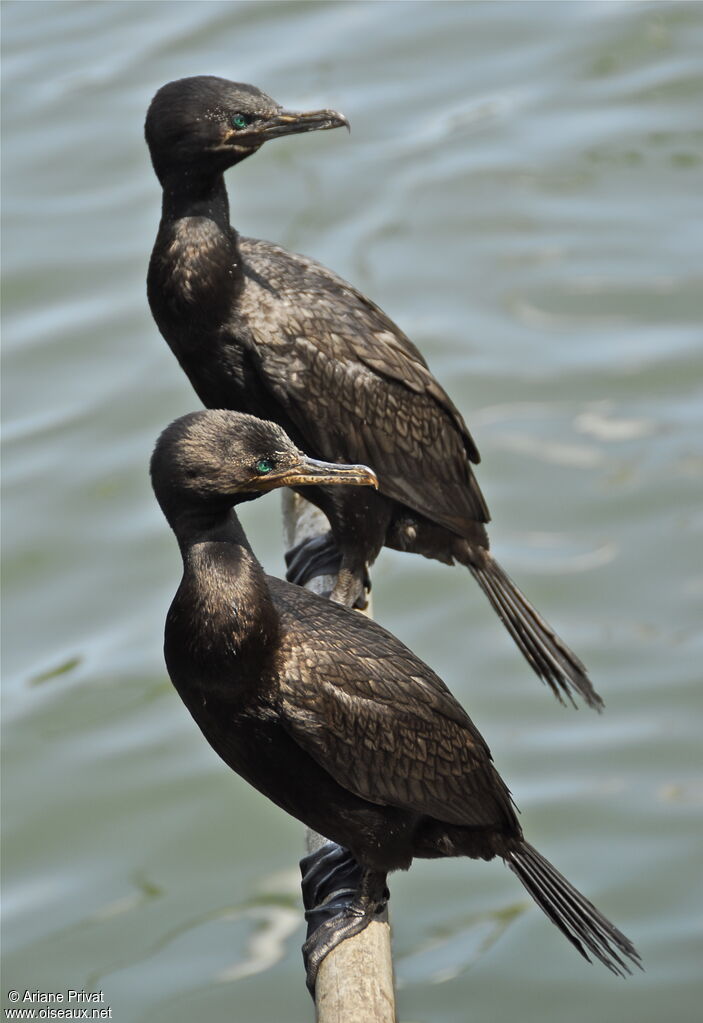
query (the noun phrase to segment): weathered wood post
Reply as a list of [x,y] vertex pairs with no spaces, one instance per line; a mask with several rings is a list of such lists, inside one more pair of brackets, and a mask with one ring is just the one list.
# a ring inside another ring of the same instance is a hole
[[[325,957],[320,967],[315,988],[316,1017],[319,1023],[392,1023],[396,1021],[390,927],[389,922],[373,921],[359,934],[344,941]],[[288,550],[303,540],[326,533],[329,525],[321,511],[287,488],[282,494],[285,545]],[[307,584],[307,588],[316,593],[328,593],[334,585],[334,577],[317,576]],[[328,840],[308,829],[306,837],[307,851],[313,852]],[[370,614],[370,608],[360,613]]]

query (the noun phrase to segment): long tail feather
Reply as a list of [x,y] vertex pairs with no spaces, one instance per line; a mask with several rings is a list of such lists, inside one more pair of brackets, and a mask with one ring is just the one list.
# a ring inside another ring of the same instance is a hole
[[582,895],[529,843],[523,842],[515,849],[504,855],[505,862],[516,875],[537,904],[579,952],[590,962],[589,953],[616,975],[623,976],[631,974],[633,965],[641,969],[640,956],[630,941]]
[[575,707],[574,692],[579,694],[588,706],[599,711],[603,708],[603,701],[591,684],[583,664],[546,623],[500,566],[489,554],[485,554],[482,565],[473,564],[469,561],[467,565],[523,655],[540,678],[547,683],[558,700],[563,704],[565,696]]

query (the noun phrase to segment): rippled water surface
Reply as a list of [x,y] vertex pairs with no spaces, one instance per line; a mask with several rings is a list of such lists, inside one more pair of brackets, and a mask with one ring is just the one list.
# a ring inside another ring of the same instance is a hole
[[[346,276],[382,305],[415,340],[466,416],[484,458],[479,478],[493,512],[492,543],[501,561],[586,661],[608,707],[603,717],[561,709],[531,676],[465,572],[385,551],[374,570],[375,615],[442,673],[482,729],[523,813],[529,837],[637,942],[648,969],[626,983],[581,962],[500,864],[419,863],[391,884],[400,1019],[408,1023],[586,1020],[691,1023],[700,1014],[702,773],[700,761],[702,556],[701,289],[703,6],[691,3],[9,3],[3,3],[4,615],[3,991],[101,989],[116,1021],[306,1021],[313,1017],[298,955],[303,933],[295,872],[303,830],[229,772],[206,746],[167,680],[161,654],[162,620],[180,574],[177,548],[150,494],[145,465],[158,431],[198,402],[150,318],[143,285],[161,200],[141,135],[145,109],[156,88],[171,78],[207,72],[256,83],[288,106],[341,108],[354,129],[278,141],[228,175],[236,227],[314,256]],[[273,496],[243,515],[266,569],[281,574],[280,507]]]

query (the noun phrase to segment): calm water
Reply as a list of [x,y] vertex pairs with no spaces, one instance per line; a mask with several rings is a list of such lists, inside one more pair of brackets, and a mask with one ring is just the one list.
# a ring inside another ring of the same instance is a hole
[[[603,717],[560,709],[531,676],[466,573],[384,552],[374,572],[375,615],[442,673],[484,732],[523,812],[528,836],[638,943],[648,971],[625,984],[582,962],[535,908],[501,864],[421,863],[392,883],[400,1019],[407,1023],[500,1023],[518,1013],[523,1021],[690,1023],[700,1017],[702,947],[700,685],[702,596],[701,289],[703,6],[690,3],[285,3],[3,3],[4,169],[4,999],[9,989],[101,989],[116,1021],[309,1021],[313,1013],[301,974],[296,862],[302,850],[302,829],[229,773],[204,743],[164,675],[161,624],[179,576],[178,550],[150,494],[145,465],[158,431],[198,402],[150,319],[144,292],[145,270],[159,215],[160,195],[142,139],[143,114],[154,91],[168,79],[205,72],[256,83],[289,106],[333,106],[348,114],[354,131],[278,141],[229,176],[235,225],[321,259],[363,288],[406,328],[465,413],[484,457],[479,479],[494,513],[493,544],[499,558],[588,664],[608,707]],[[268,570],[281,572],[278,501],[273,497],[245,513],[250,535]]]

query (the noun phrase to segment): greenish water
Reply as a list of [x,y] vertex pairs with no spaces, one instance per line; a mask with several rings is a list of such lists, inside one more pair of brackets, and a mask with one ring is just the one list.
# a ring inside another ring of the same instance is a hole
[[[301,828],[227,771],[202,740],[166,678],[161,652],[162,620],[180,575],[177,548],[150,494],[145,467],[157,432],[198,402],[150,319],[143,285],[161,200],[142,139],[143,114],[153,92],[168,79],[205,72],[256,83],[290,107],[334,106],[349,115],[353,131],[278,141],[229,176],[234,223],[243,231],[313,255],[361,287],[397,320],[421,348],[467,418],[484,458],[479,477],[493,514],[492,543],[501,561],[589,666],[608,707],[603,717],[560,709],[532,677],[466,574],[385,551],[374,570],[375,614],[442,674],[483,731],[523,813],[529,838],[638,944],[647,971],[624,984],[578,958],[500,864],[419,863],[391,884],[400,1017],[406,1023],[525,1020],[692,1023],[699,1018],[702,987],[700,681],[703,572],[701,351],[703,6],[691,3],[55,3],[3,3],[4,231],[3,999],[10,989],[101,989],[116,1021],[308,1021],[313,1013],[302,979],[296,863],[303,847]],[[280,505],[273,497],[245,511],[246,526],[267,570],[281,574]]]

